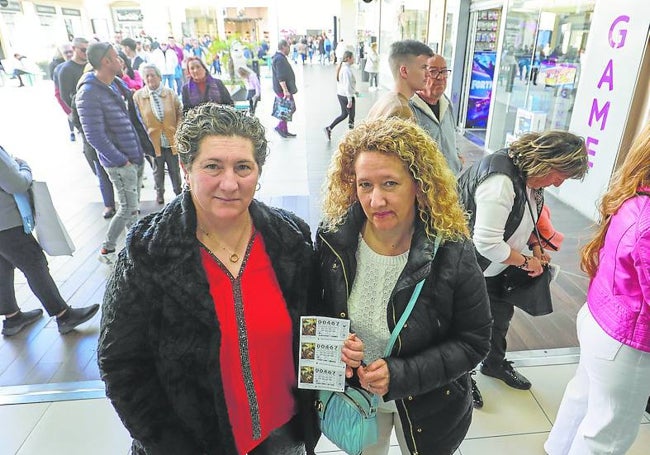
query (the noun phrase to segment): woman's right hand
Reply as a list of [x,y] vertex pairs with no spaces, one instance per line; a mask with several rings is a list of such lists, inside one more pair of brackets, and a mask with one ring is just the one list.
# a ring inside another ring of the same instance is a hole
[[349,334],[343,345],[341,359],[346,365],[346,378],[351,378],[353,375],[353,370],[360,367],[364,357],[364,349],[363,342],[354,334]]
[[543,269],[542,261],[538,258],[534,256],[528,256],[527,266],[522,269],[528,272],[529,276],[534,277],[538,276],[542,274],[544,270]]

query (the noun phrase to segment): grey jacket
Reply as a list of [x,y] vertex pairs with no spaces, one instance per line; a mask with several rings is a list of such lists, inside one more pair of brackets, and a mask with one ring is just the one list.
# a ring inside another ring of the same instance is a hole
[[7,230],[18,226],[22,226],[22,219],[14,198],[13,194],[27,191],[31,185],[32,181],[32,175],[30,167],[24,161],[15,159],[10,155],[0,146],[0,231]]
[[452,172],[457,176],[461,172],[462,164],[458,155],[458,150],[456,142],[456,131],[450,101],[444,94],[439,100],[440,106],[440,120],[437,119],[429,106],[416,94],[410,99],[409,103],[415,115],[417,124],[425,130],[438,144]]

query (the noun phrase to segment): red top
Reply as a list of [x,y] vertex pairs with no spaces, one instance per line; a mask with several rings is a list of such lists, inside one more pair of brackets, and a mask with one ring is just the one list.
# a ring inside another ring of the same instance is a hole
[[295,401],[291,391],[296,385],[292,347],[292,323],[281,291],[261,236],[256,232],[249,244],[238,277],[234,278],[221,262],[205,248],[201,249],[202,258],[221,331],[220,364],[226,402],[237,449],[240,454],[245,454],[261,443],[271,431],[287,423],[295,413]]

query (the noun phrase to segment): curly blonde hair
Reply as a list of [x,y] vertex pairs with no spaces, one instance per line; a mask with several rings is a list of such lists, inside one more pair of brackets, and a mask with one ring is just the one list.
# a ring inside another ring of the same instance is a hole
[[569,179],[582,179],[588,171],[588,156],[584,139],[566,131],[552,130],[544,132],[533,132],[524,134],[509,146],[509,153],[515,164],[522,172],[526,178],[533,177],[544,177],[554,170],[562,173]]
[[646,187],[650,186],[650,146],[650,123],[648,123],[634,141],[629,152],[620,168],[614,173],[608,190],[603,196],[599,205],[599,226],[592,240],[581,249],[581,267],[590,277],[594,276],[599,265],[599,252],[603,245],[612,217],[619,209],[624,202],[635,196],[637,190],[641,187]]
[[342,225],[351,206],[358,201],[354,165],[359,154],[367,151],[396,156],[401,160],[417,186],[416,201],[418,216],[424,224],[427,236],[431,239],[437,235],[443,240],[458,240],[469,237],[466,215],[460,205],[456,187],[456,180],[435,142],[420,128],[412,122],[397,118],[390,118],[367,121],[359,125],[345,136],[332,158],[329,170],[323,205],[324,218],[323,225],[326,230],[335,231]]

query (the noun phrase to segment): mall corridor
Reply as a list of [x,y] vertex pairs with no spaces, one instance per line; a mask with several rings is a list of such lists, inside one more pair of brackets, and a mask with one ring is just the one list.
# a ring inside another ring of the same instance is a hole
[[[59,336],[55,321],[45,318],[13,337],[0,339],[0,455],[127,455],[131,440],[105,396],[96,363],[96,349],[100,314],[66,337]],[[574,324],[576,313],[584,301],[588,280],[578,267],[577,250],[591,231],[590,221],[549,194],[547,201],[551,209],[555,227],[566,235],[563,250],[552,257],[562,268],[559,279],[552,285],[555,307],[553,315],[536,318],[527,317],[518,310],[509,334],[509,358],[533,384],[530,391],[513,390],[497,380],[478,374],[476,378],[485,399],[485,407],[474,412],[473,424],[458,453],[464,455],[544,455],[542,445],[553,423],[566,383],[575,371],[578,355]],[[0,91],[0,142],[6,150],[30,163],[35,179],[47,181],[54,200],[77,248],[74,256],[50,258],[50,269],[63,295],[73,307],[101,302],[109,268],[95,259],[108,223],[101,216],[102,206],[97,184],[82,155],[80,142],[69,142],[66,120],[54,98],[51,81],[43,81],[21,89],[9,81]],[[270,154],[262,174],[259,198],[267,203],[289,209],[307,220],[314,233],[320,217],[320,196],[330,157],[345,129],[343,125],[334,130],[331,143],[327,141],[323,128],[338,113],[333,66],[308,65],[295,67],[300,89],[296,101],[298,110],[289,130],[299,135],[293,139],[280,138],[273,130],[274,120],[270,115],[273,98],[268,70],[264,67],[262,75],[263,96],[257,112],[268,131]],[[24,311],[40,307],[21,274],[16,275],[17,298]],[[650,446],[650,415],[646,414],[631,455],[646,455]],[[142,214],[157,210],[151,171],[147,168],[141,206]],[[359,123],[381,92],[368,92],[366,83],[360,83],[357,115]],[[468,163],[482,156],[483,150],[461,136],[460,145]],[[344,454],[323,438],[318,447],[318,454]],[[400,454],[395,440],[390,455]],[[171,186],[167,185],[166,200],[172,197]]]

